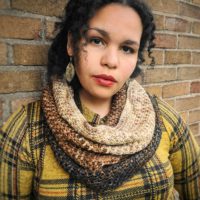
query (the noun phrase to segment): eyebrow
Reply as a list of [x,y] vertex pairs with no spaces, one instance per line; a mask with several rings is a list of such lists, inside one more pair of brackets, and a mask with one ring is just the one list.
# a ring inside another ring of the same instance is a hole
[[[105,37],[109,38],[110,39],[109,33],[104,30],[94,27],[95,28],[88,28],[87,31],[90,30],[94,30],[98,32]],[[123,43],[123,44],[130,45],[135,45],[140,46],[139,43],[133,40],[127,39],[129,40],[125,40]]]

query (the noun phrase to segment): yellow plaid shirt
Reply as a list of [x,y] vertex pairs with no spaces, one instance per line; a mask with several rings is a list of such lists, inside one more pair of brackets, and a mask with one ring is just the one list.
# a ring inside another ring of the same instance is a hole
[[[75,180],[66,172],[59,165],[45,136],[44,129],[44,119],[40,101],[35,102],[23,107],[14,113],[0,130],[0,200],[11,200],[18,199],[22,200],[29,199],[52,200],[131,200],[139,199],[142,200],[149,199],[162,200],[175,199],[175,191],[178,191],[180,199],[193,200],[200,199],[200,153],[199,148],[192,135],[182,120],[171,107],[161,100],[157,99],[163,123],[161,140],[158,148],[154,156],[142,168],[137,171],[132,178],[116,189],[108,191],[102,194],[91,190],[84,185]],[[87,118],[89,122],[95,118],[95,114],[90,115],[87,111]]]

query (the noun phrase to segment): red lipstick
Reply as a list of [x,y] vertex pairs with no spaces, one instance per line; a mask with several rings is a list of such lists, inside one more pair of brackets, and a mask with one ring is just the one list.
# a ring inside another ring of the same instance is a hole
[[115,82],[118,82],[114,79],[115,78],[109,75],[103,74],[99,74],[101,75],[95,75],[93,76],[97,84],[101,85],[102,86],[108,87],[112,86]]

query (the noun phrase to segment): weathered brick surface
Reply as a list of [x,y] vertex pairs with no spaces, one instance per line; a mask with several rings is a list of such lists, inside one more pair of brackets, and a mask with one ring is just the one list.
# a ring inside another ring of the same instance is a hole
[[2,9],[9,8],[8,1],[4,0],[0,0],[0,9]]
[[200,34],[200,23],[198,22],[194,22],[193,24],[193,28],[192,29],[193,33],[198,34]]
[[176,69],[172,68],[162,68],[164,69],[158,68],[160,69],[153,69],[147,70],[144,78],[144,82],[146,83],[150,83],[161,82],[175,80],[176,78]]
[[2,114],[3,116],[3,102],[0,98],[0,122],[3,117]]
[[26,11],[38,14],[52,16],[60,16],[63,14],[63,10],[66,4],[67,0],[56,0],[50,1],[52,0],[37,0],[33,1],[27,0],[13,0],[11,4],[12,8]]
[[197,110],[189,112],[189,123],[193,123],[200,122],[200,110]]
[[199,7],[185,3],[180,3],[180,7],[179,12],[180,16],[186,16],[198,19],[200,19],[200,16]]
[[163,96],[164,98],[173,97],[177,96],[186,95],[190,93],[190,83],[186,82],[187,83],[176,83],[163,86]]
[[[153,50],[152,54],[150,55],[154,57],[155,61],[156,64],[159,65],[163,64],[163,61],[164,53],[161,49],[161,51],[155,50]],[[145,64],[144,62],[145,65],[149,65],[151,62],[151,58],[148,57],[148,54],[146,50],[144,53]]]
[[55,22],[49,21],[47,21],[46,24],[46,39],[49,39],[47,40],[52,39],[53,39],[55,35],[55,31],[54,30],[55,26]]
[[39,19],[24,18],[22,17],[7,16],[3,15],[4,16],[0,16],[0,25],[1,29],[0,33],[0,37],[5,38],[10,38],[27,39],[31,39],[38,38],[39,33],[41,29],[41,23]]
[[200,0],[193,0],[191,1],[195,4],[200,4]]
[[191,131],[194,135],[198,135],[199,133],[199,124],[197,123],[195,124],[193,124],[189,126],[189,127]]
[[14,49],[14,63],[17,65],[46,65],[47,62],[48,46],[44,45],[22,45],[18,44],[20,45],[14,45],[13,51]]
[[156,29],[159,30],[163,30],[164,28],[164,16],[158,15],[154,15],[154,17],[156,25]]
[[40,90],[42,86],[41,76],[41,72],[39,71],[32,71],[18,72],[10,71],[8,72],[0,72],[0,93],[7,93],[23,91],[31,91]]
[[158,11],[170,13],[178,13],[178,3],[177,1],[161,0],[145,0],[153,10]]
[[185,49],[185,48],[188,49],[200,49],[200,38],[198,37],[184,36],[180,36],[179,39],[179,43],[178,48]]
[[191,93],[200,93],[200,81],[194,81],[196,82],[192,82],[191,85]]
[[26,98],[22,98],[16,99],[11,102],[11,112],[14,112],[18,108],[31,102],[35,101],[39,99],[39,97],[28,97]]
[[175,108],[175,100],[173,99],[164,99],[165,102],[169,104],[169,106],[170,106],[174,108]]
[[170,31],[183,32],[190,32],[191,30],[191,23],[185,20],[178,18],[170,17],[166,17],[165,24],[165,29]]
[[165,64],[190,64],[191,62],[191,53],[188,51],[179,51],[175,50],[173,51],[166,51],[165,56]]
[[7,64],[7,48],[6,44],[2,43],[0,43],[0,65],[4,65]]
[[188,121],[188,112],[181,112],[180,114],[182,119],[183,119],[186,124]]
[[159,97],[162,97],[162,87],[160,86],[146,86],[144,87],[146,91],[152,95],[155,95]]
[[199,134],[194,136],[196,137],[195,138],[200,147],[200,135]]
[[192,55],[192,64],[200,64],[200,52],[193,52]]
[[178,72],[177,76],[178,80],[187,80],[192,79],[190,80],[195,79],[199,79],[200,75],[200,67],[180,67],[182,68],[178,68]]
[[179,111],[184,111],[192,109],[196,109],[196,108],[200,107],[200,96],[195,96],[197,97],[190,97],[179,99],[176,100],[176,106],[175,108]]
[[172,35],[162,34],[157,34],[156,36],[155,43],[157,48],[176,48],[176,40],[177,42],[176,36]]

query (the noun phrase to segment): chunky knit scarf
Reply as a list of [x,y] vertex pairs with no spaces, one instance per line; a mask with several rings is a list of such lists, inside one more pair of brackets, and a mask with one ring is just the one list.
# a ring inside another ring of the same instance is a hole
[[63,168],[75,178],[92,188],[101,191],[117,187],[133,175],[133,173],[137,170],[149,160],[155,152],[160,140],[160,129],[158,115],[155,116],[156,102],[152,103],[149,97],[144,90],[136,81],[132,81],[127,90],[124,86],[114,97],[112,103],[111,110],[106,119],[105,124],[96,126],[92,126],[84,117],[75,104],[73,90],[64,82],[60,80],[54,80],[52,87],[47,87],[43,93],[43,107],[48,126],[46,131],[49,142],[57,159]]

